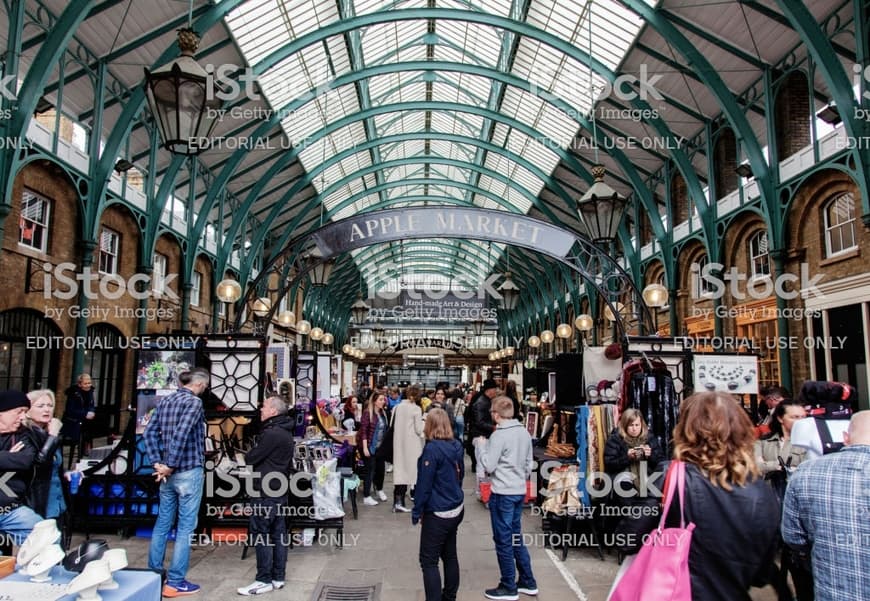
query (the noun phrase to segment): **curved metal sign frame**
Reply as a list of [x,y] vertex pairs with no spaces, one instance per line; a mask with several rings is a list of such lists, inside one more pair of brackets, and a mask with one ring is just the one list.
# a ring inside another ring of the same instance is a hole
[[[419,207],[368,212],[327,224],[316,230],[294,238],[268,261],[237,304],[237,309],[252,302],[274,272],[289,274],[278,288],[269,313],[260,319],[269,324],[282,298],[316,266],[334,259],[349,251],[390,241],[425,238],[448,238],[497,242],[529,249],[557,260],[573,270],[595,289],[616,318],[615,323],[622,340],[626,337],[624,313],[617,308],[617,300],[627,294],[645,332],[654,330],[652,317],[631,277],[610,254],[587,238],[549,223],[523,215],[513,214],[498,210],[462,207]],[[304,257],[316,249],[322,259],[316,264],[307,263]],[[233,329],[240,330],[242,311],[237,310]]]

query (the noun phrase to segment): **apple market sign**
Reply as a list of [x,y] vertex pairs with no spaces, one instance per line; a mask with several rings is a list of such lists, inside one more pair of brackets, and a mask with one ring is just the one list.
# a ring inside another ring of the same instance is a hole
[[310,236],[325,256],[333,256],[355,249],[383,242],[410,238],[435,237],[487,240],[531,249],[560,257],[567,256],[576,240],[571,233],[542,221],[521,215],[507,213],[503,211],[469,208],[454,208],[435,209],[428,207],[420,207],[364,213],[325,226]]

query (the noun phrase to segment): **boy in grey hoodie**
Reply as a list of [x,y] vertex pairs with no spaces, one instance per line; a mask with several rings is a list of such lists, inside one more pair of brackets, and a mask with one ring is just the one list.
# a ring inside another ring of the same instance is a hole
[[531,437],[522,424],[513,417],[513,401],[509,398],[501,395],[492,401],[491,413],[496,425],[494,433],[484,444],[480,456],[482,466],[491,478],[491,494],[489,505],[494,542],[500,570],[500,579],[498,587],[484,591],[487,598],[514,601],[518,599],[518,593],[537,595],[538,591],[536,581],[532,571],[529,553],[523,542],[521,527],[522,513],[526,492],[526,483],[531,475],[533,462]]

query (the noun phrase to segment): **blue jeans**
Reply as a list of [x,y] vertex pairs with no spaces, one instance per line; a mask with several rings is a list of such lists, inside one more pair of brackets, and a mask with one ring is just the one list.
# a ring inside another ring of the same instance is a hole
[[459,415],[455,417],[453,428],[454,430],[454,437],[461,442],[463,441],[465,427],[464,416]]
[[529,588],[536,588],[537,584],[532,571],[529,553],[523,542],[521,528],[522,513],[525,495],[504,495],[492,493],[490,498],[489,507],[493,536],[500,572],[500,580],[499,585],[503,588],[515,593],[518,585]]
[[13,510],[8,512],[0,512],[0,532],[11,536],[15,544],[20,546],[31,532],[37,523],[44,519],[29,507],[20,506]]
[[173,553],[167,577],[168,583],[176,583],[184,580],[189,566],[190,550],[190,538],[196,527],[201,500],[204,476],[202,468],[193,468],[182,472],[174,473],[160,485],[159,496],[159,513],[153,530],[149,553],[149,569],[162,572],[167,540],[177,514],[178,522]]

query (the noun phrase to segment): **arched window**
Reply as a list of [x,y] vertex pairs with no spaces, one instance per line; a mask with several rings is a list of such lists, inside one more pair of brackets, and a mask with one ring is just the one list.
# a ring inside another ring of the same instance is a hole
[[695,262],[695,268],[693,269],[692,280],[693,289],[692,291],[693,297],[697,299],[711,296],[716,291],[716,287],[714,283],[709,281],[703,277],[705,268],[709,263],[708,255],[704,254],[699,257]]
[[830,257],[853,249],[857,247],[857,243],[855,227],[855,202],[852,193],[846,192],[836,197],[824,206],[823,210],[826,256]]
[[12,309],[0,313],[0,390],[14,389],[24,391],[40,388],[48,388],[57,391],[58,376],[60,357],[56,341],[61,340],[62,332],[54,323],[38,312],[30,309]]
[[749,262],[751,270],[751,277],[753,278],[769,276],[770,274],[768,235],[766,231],[759,231],[750,239],[749,250]]

